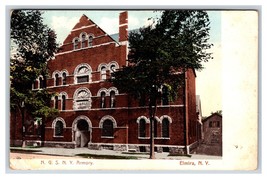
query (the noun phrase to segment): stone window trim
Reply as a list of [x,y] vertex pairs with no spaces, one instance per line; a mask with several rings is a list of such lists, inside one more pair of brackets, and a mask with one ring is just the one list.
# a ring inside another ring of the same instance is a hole
[[[139,128],[139,123],[141,119],[144,119],[146,123],[150,123],[150,119],[144,116],[139,116],[141,117],[138,117],[136,122],[138,123],[138,139],[148,139],[151,137],[140,137],[139,130],[140,126]],[[156,122],[161,123],[160,119],[156,116],[154,117],[156,121],[154,122]],[[161,138],[159,137],[155,137],[159,139]],[[156,123],[153,124],[155,125]],[[150,128],[149,129],[150,131]]]
[[116,61],[113,61],[109,62],[108,66],[107,64],[108,70],[112,73],[113,72],[112,67],[113,66],[115,66],[115,70],[119,69],[119,65]]
[[100,96],[101,100],[101,103],[100,108],[106,108],[106,92],[104,91],[101,92],[101,98]]
[[[145,139],[146,139],[146,140],[151,138],[149,137],[142,137],[138,136],[138,139],[142,139],[140,140]],[[154,137],[154,139],[155,139],[155,138]]]
[[88,34],[88,46],[89,48],[93,47],[93,42],[94,38],[95,38],[93,34],[89,33],[91,34]]
[[138,117],[136,123],[137,121],[138,125],[141,119],[145,119],[146,124],[147,123],[150,123],[150,121],[147,117],[143,116],[139,116],[141,117]]
[[109,96],[111,92],[114,91],[116,96],[117,94],[118,96],[119,92],[118,89],[115,87],[110,87],[108,90],[108,94]]
[[[54,71],[52,75],[52,77],[54,79],[54,84],[53,84],[55,88],[56,86],[60,86],[60,85],[56,85],[56,75],[58,75],[58,78],[61,78],[62,76],[61,76],[61,72],[59,71],[58,70]],[[58,79],[58,80],[60,80]],[[58,82],[59,82],[59,81]]]
[[80,36],[81,48],[82,49],[87,47],[86,44],[87,46],[86,42],[88,39],[87,33],[86,32],[82,32],[81,34],[80,32]]
[[104,63],[100,63],[102,64],[99,64],[97,71],[100,72],[101,72],[102,67],[105,67],[107,71],[108,67],[108,64]]
[[75,93],[74,91],[73,99],[77,99],[77,96],[80,91],[84,90],[89,93],[89,96],[92,97],[92,95],[89,89],[85,87],[81,87],[77,89],[76,89]]
[[99,123],[99,128],[103,129],[101,128],[103,128],[103,124],[105,120],[111,120],[113,124],[113,128],[117,128],[117,124],[115,119],[111,116],[110,115],[106,115],[102,117]]
[[58,121],[62,122],[63,126],[63,129],[66,128],[66,124],[64,119],[61,117],[57,117],[57,118],[53,120],[52,124],[53,132],[54,130],[53,135],[53,137],[57,137],[61,138],[65,136],[64,135],[56,136],[56,124]]
[[67,81],[65,85],[64,84],[63,80],[65,79],[63,79],[64,75],[63,76],[64,72],[66,74],[66,78],[65,81],[69,75],[68,71],[65,69],[61,71],[61,75],[62,79],[61,78],[62,82],[62,84],[61,82],[62,86],[66,86],[67,85]]
[[57,121],[61,121],[63,123],[63,127],[66,128],[66,124],[64,119],[61,117],[57,117],[57,118],[53,120],[52,125],[53,130],[54,129]]
[[79,45],[80,39],[77,37],[73,38],[73,42],[72,40],[73,44],[73,49],[74,51],[79,49]]
[[106,88],[102,88],[100,89],[99,89],[97,93],[97,97],[101,97],[101,93],[104,92],[106,93],[106,97],[108,94],[109,96],[108,91]]
[[[74,73],[74,84],[81,84],[83,83],[78,83],[78,77],[81,77],[89,75],[88,76],[88,82],[82,82],[84,83],[88,83],[92,82],[92,69],[90,65],[86,63],[82,63],[80,64],[75,68]],[[88,71],[86,72],[88,73],[85,73],[79,74],[79,70],[82,70],[80,69],[84,67],[85,69],[86,67]]]
[[[73,110],[77,111],[78,110],[87,110],[91,109],[92,105],[92,101],[91,99],[92,95],[89,89],[85,87],[81,87],[75,90],[77,91],[74,92],[73,99]],[[79,100],[83,100],[85,101],[83,102],[88,102],[88,107],[87,107],[84,109],[79,109],[77,108],[77,104]],[[83,90],[86,94],[87,92],[88,98],[80,99],[79,96],[79,95]]]
[[[162,124],[161,133],[161,138],[164,139],[170,139],[170,125],[171,123],[169,118],[165,117],[161,120]],[[164,131],[164,128],[167,126],[164,126],[163,120],[167,120],[168,121],[167,125],[168,123],[167,127],[167,131]],[[165,133],[166,132],[168,133]]]
[[[37,89],[41,89],[44,87],[42,85],[44,84],[41,85],[42,82],[43,84],[44,77],[41,75],[39,75],[37,79],[38,84]],[[40,81],[40,79],[41,79],[41,80]]]
[[[99,127],[102,131],[101,132],[101,138],[114,138],[114,129],[117,128],[117,124],[115,119],[111,116],[109,115],[105,115],[107,116],[102,117],[99,123]],[[106,124],[107,125],[107,122],[112,125],[109,126],[109,124],[108,126],[104,127],[105,125],[103,124]],[[106,128],[107,127],[109,128]]]
[[114,139],[114,136],[102,136],[101,134],[101,138],[105,138]]
[[73,132],[77,131],[77,124],[79,120],[85,120],[88,124],[88,131],[92,132],[92,125],[91,121],[88,117],[84,115],[79,115],[81,116],[76,117],[72,124],[72,131],[75,131]]
[[110,92],[113,91],[115,92],[115,95],[119,95],[119,92],[117,88],[115,87],[110,87],[109,89],[103,88],[99,89],[97,93],[97,97],[101,97],[101,92],[105,92],[106,94],[106,96],[110,96]]
[[63,98],[61,97],[65,96],[65,108],[66,106],[66,101],[68,98],[68,94],[64,91],[65,92],[61,92],[59,95],[59,99],[61,100],[61,111],[65,111],[67,109],[63,110],[62,107],[63,109]]
[[163,119],[166,118],[168,119],[169,123],[172,123],[172,118],[171,117],[167,115],[164,115],[160,117],[160,123],[162,123]]
[[110,93],[110,108],[115,108],[116,104],[116,94],[114,90],[111,90]]
[[[141,116],[139,117],[138,117],[136,121],[138,125],[137,130],[137,132],[138,136],[137,134],[138,139],[149,139],[150,137],[151,136],[146,136],[147,131],[145,131],[145,136],[139,136],[141,135],[140,132],[140,126],[141,128],[140,124],[140,120],[143,119],[144,119],[146,125],[148,123],[150,124],[150,120],[146,117],[145,116]],[[147,130],[150,130],[150,128],[149,126],[149,129]],[[145,125],[145,130],[146,128],[146,127]],[[149,133],[150,135],[150,131],[149,131]]]
[[103,81],[107,79],[107,72],[108,68],[107,64],[103,63],[101,63],[98,68],[98,70],[100,73],[100,80]]
[[170,140],[170,137],[162,137],[158,138],[154,138],[157,139]]

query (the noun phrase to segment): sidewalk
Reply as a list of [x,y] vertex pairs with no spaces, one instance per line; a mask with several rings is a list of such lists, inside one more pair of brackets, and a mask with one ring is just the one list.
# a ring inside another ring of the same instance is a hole
[[[27,149],[27,151],[31,151],[34,153],[29,153],[29,155],[34,154],[50,155],[52,158],[52,156],[73,157],[78,157],[75,155],[80,154],[90,154],[99,155],[128,156],[133,156],[138,158],[139,159],[149,159],[149,154],[135,153],[128,153],[120,151],[106,150],[91,150],[87,148],[77,148],[73,149],[59,148],[50,148],[46,147],[36,148],[27,148],[13,147],[10,149],[16,149],[19,151],[23,152],[23,150]],[[223,158],[220,156],[205,155],[191,154],[190,153],[191,157],[185,156],[168,156],[169,154],[168,152],[164,152],[160,153],[155,152],[155,158],[158,159],[163,159],[180,160],[187,159],[185,160],[206,159],[215,159],[219,160]]]

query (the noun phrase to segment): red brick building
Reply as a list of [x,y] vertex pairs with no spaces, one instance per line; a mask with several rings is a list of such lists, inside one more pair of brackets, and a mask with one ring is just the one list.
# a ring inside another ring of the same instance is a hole
[[222,145],[222,115],[217,113],[213,113],[213,114],[204,119],[203,120],[203,130],[204,138],[203,143],[210,145]]
[[[150,126],[148,106],[139,106],[138,101],[130,98],[127,94],[121,93],[110,83],[106,81],[110,76],[113,71],[123,66],[127,65],[128,41],[128,12],[122,12],[119,16],[119,41],[115,40],[90,19],[84,15],[80,18],[79,22],[75,25],[63,43],[60,50],[55,56],[55,58],[48,61],[50,73],[46,83],[48,89],[59,94],[52,99],[52,107],[59,109],[60,113],[55,119],[47,120],[45,124],[45,136],[43,140],[45,146],[74,148],[79,147],[87,147],[90,149],[109,149],[125,151],[130,149],[138,151],[149,151]],[[191,149],[195,147],[197,142],[197,134],[196,130],[197,120],[195,86],[195,80],[196,76],[194,70],[188,70],[185,74],[185,87],[179,90],[178,99],[172,102],[167,101],[163,101],[158,105],[155,127],[155,150],[159,152],[165,151],[176,152],[183,152],[187,149]],[[25,120],[26,132],[26,141],[27,145],[37,144],[41,141],[38,131],[34,131],[37,122],[29,118]],[[21,126],[16,126],[17,129],[13,129],[13,124],[11,119],[11,139],[14,144],[18,144],[21,139]],[[38,90],[43,87],[42,83],[43,77],[39,77],[33,86],[33,90]]]

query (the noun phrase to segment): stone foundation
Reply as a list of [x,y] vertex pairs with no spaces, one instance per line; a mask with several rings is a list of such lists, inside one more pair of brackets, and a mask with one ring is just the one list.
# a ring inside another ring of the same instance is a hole
[[[88,143],[88,149],[95,150],[112,150],[117,151],[138,152],[150,152],[150,145],[148,144],[143,144],[145,145],[139,144],[127,144],[129,145],[123,144],[102,143]],[[186,150],[185,146],[181,146],[163,145],[155,145],[154,151],[158,153],[167,152],[171,154],[179,154],[181,155],[186,154]],[[75,142],[63,142],[45,141],[44,143],[44,147],[64,148],[68,148],[75,149]],[[41,146],[41,141],[33,140],[31,141],[27,140],[26,142],[26,146],[37,146],[35,147]],[[195,142],[187,147],[189,152],[190,153],[195,152],[194,151],[198,146],[198,142]],[[13,142],[11,146],[19,146],[23,145],[21,140],[16,140],[18,141],[11,141]]]
[[44,147],[48,147],[63,148],[69,148],[74,149],[75,147],[75,143],[73,142],[53,142],[45,141],[44,146]]
[[88,146],[89,149],[94,150],[100,150],[104,149],[108,150],[121,151],[127,151],[127,145],[123,144],[103,144],[103,143],[101,144],[89,143]]
[[[92,150],[100,150],[104,149],[109,150],[119,151],[138,152],[150,152],[150,147],[149,145],[135,144],[128,144],[128,146],[125,144],[113,144],[95,143],[90,143],[89,145],[88,143],[88,148]],[[156,145],[154,149],[156,153],[168,152],[172,154],[182,154],[180,155],[186,154],[186,151],[184,146],[170,146]]]

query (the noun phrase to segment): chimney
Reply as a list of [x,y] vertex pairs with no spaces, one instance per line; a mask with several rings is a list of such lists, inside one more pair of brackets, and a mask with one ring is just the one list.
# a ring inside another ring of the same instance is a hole
[[128,13],[129,12],[125,11],[121,13],[120,12],[119,19],[119,41],[121,45],[126,45],[128,40]]

